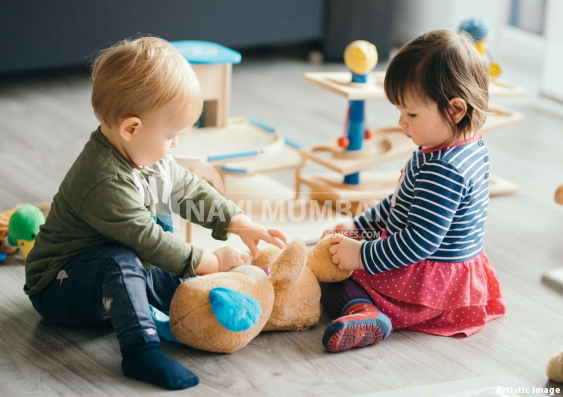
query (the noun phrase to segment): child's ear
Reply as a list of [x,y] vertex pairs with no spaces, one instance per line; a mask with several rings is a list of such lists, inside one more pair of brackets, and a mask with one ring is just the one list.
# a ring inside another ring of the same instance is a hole
[[450,103],[449,112],[456,124],[460,122],[467,113],[467,104],[465,100],[461,98],[457,97],[450,100],[449,103]]
[[125,119],[120,123],[119,128],[119,136],[127,142],[131,141],[133,137],[139,130],[142,124],[140,118],[136,117],[130,117]]

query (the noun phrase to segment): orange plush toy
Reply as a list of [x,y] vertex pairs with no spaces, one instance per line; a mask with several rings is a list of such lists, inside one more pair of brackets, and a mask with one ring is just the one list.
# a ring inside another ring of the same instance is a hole
[[169,323],[172,335],[179,341],[187,345],[201,350],[230,353],[240,349],[245,346],[262,331],[288,330],[293,331],[306,330],[317,323],[321,314],[319,281],[334,282],[343,280],[350,276],[351,272],[342,272],[332,262],[328,249],[330,245],[329,237],[322,239],[309,253],[303,241],[294,240],[283,250],[272,247],[261,251],[259,258],[253,265],[239,267],[230,272],[214,274],[192,278],[182,283],[175,293],[171,306]]

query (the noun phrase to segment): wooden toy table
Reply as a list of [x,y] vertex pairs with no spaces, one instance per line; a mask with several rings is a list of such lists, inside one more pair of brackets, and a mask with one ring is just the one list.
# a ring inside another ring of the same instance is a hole
[[[367,85],[361,86],[351,83],[351,72],[312,72],[303,74],[305,81],[351,100],[386,99],[383,85],[385,76],[385,72],[373,72],[369,74]],[[490,97],[504,97],[525,96],[526,92],[524,88],[507,82],[500,79],[495,79],[490,81],[489,90]]]
[[215,165],[219,165],[236,160],[254,158],[264,155],[270,155],[279,152],[285,144],[283,135],[274,128],[256,119],[235,118],[229,119],[225,127],[217,127],[195,128],[189,130],[179,136],[177,147],[169,151],[177,158],[192,158],[196,157]]
[[[387,172],[376,171],[362,172],[360,176],[361,184],[356,186],[343,183],[343,176],[362,171],[368,168],[410,155],[417,147],[405,136],[398,125],[375,129],[372,139],[364,141],[362,150],[351,152],[339,147],[336,139],[300,149],[299,152],[304,160],[310,160],[333,171],[333,173],[311,174],[303,174],[301,170],[296,172],[296,191],[298,197],[303,183],[311,188],[311,197],[315,199],[335,201],[342,200],[365,203],[365,200],[378,201],[393,192],[399,177],[399,172]],[[319,73],[307,73],[303,76],[305,81],[351,100],[386,99],[383,87],[385,72],[370,72],[367,84],[361,86],[350,82],[351,72],[321,72]],[[479,132],[484,133],[524,122],[522,114],[494,104],[489,104],[489,110],[492,114],[488,116],[486,122]],[[496,79],[491,81],[489,89],[490,96],[500,97],[519,96],[525,95],[525,90],[518,86]],[[512,194],[518,191],[517,185],[495,176],[490,176],[490,195]]]

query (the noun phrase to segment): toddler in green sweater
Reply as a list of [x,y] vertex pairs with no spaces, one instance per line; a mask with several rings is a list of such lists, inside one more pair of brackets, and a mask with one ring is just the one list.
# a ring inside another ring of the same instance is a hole
[[[66,176],[53,200],[51,212],[36,238],[36,242],[27,259],[25,290],[37,311],[47,320],[60,325],[76,327],[114,326],[123,358],[122,369],[126,376],[176,390],[196,385],[200,379],[188,369],[162,352],[149,309],[149,304],[164,312],[168,311],[175,289],[187,277],[229,270],[247,262],[249,254],[227,246],[212,252],[207,252],[182,240],[173,234],[172,212],[212,230],[213,238],[226,240],[229,233],[237,233],[255,258],[259,254],[256,247],[260,240],[282,247],[286,239],[282,232],[253,223],[233,202],[227,200],[209,185],[178,165],[168,153],[177,143],[178,135],[194,124],[202,111],[202,98],[198,81],[188,62],[167,41],[153,37],[143,37],[135,40],[125,40],[104,51],[94,62],[92,104],[101,125],[92,135]],[[196,208],[199,216],[193,216]]]

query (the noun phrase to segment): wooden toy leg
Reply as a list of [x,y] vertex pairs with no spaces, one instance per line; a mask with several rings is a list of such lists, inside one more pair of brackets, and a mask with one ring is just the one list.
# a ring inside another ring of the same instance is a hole
[[301,194],[301,190],[302,182],[301,177],[302,169],[305,165],[306,161],[304,160],[303,160],[300,166],[295,169],[295,199],[299,198]]
[[194,227],[192,222],[186,221],[186,242],[188,243],[192,243],[193,239],[193,229]]

